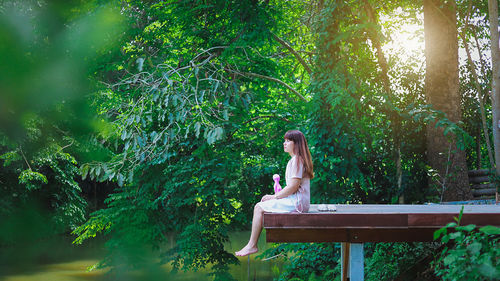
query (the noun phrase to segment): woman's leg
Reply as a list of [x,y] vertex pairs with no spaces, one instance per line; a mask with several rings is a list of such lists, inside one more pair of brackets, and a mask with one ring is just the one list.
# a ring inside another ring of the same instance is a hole
[[264,212],[262,208],[257,204],[254,208],[254,212],[253,216],[252,225],[251,235],[249,241],[245,247],[239,251],[235,253],[238,256],[244,256],[255,253],[258,251],[257,243],[260,236],[260,234],[262,230],[262,217]]

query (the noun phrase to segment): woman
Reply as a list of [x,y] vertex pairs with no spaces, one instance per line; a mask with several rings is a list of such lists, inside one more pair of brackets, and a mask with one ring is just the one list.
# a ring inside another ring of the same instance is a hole
[[310,201],[310,179],[314,178],[313,166],[310,153],[307,142],[302,132],[295,130],[291,130],[286,133],[284,137],[285,140],[283,144],[285,153],[286,151],[292,157],[288,162],[285,175],[286,181],[286,186],[280,191],[273,195],[264,195],[260,202],[255,205],[250,239],[246,246],[235,254],[238,256],[246,256],[258,252],[257,243],[262,229],[263,217],[263,212],[276,212],[283,213],[296,211],[301,213],[309,211]]

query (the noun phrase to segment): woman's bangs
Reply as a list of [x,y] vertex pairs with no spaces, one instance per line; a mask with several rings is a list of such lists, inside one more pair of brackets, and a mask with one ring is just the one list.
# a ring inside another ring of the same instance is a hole
[[289,131],[285,133],[284,138],[292,141],[296,143],[299,141],[300,137],[300,133],[296,131]]

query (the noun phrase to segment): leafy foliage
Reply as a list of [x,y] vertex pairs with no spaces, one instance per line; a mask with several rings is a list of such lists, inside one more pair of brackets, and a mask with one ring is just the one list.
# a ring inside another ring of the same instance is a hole
[[[284,98],[277,85],[289,84],[291,80],[274,84],[268,77],[289,68],[287,58],[273,58],[278,42],[268,42],[267,35],[273,27],[268,11],[274,7],[251,1],[222,2],[215,1],[202,7],[193,2],[183,1],[169,5],[128,1],[126,13],[139,22],[137,29],[132,32],[135,37],[121,49],[126,53],[125,61],[117,61],[110,77],[121,76],[115,81],[107,81],[108,86],[95,94],[95,103],[109,127],[96,138],[111,155],[103,161],[93,161],[82,164],[81,174],[95,180],[117,182],[120,188],[107,199],[107,208],[93,213],[91,218],[74,232],[79,243],[102,232],[109,235],[108,247],[112,251],[102,266],[116,266],[116,252],[126,248],[131,255],[124,264],[134,267],[144,264],[134,256],[145,244],[159,250],[163,262],[171,262],[175,269],[194,270],[210,265],[216,278],[225,278],[227,266],[237,262],[236,258],[224,250],[223,243],[228,240],[228,231],[246,224],[252,207],[271,188],[272,174],[287,160],[278,152],[287,123],[297,124],[303,117],[300,101],[291,96]],[[168,233],[176,233],[176,247],[168,250],[161,248]],[[235,22],[228,31],[220,30],[219,17]],[[265,79],[262,83],[254,83],[256,78]]]
[[[396,105],[397,98],[383,89],[383,83],[372,80],[379,75],[373,52],[367,40],[367,35],[371,27],[368,23],[367,15],[362,12],[366,4],[354,3],[340,3],[332,1],[326,3],[318,18],[315,31],[318,35],[317,73],[310,86],[313,97],[309,109],[311,123],[308,132],[312,139],[313,152],[318,176],[314,181],[313,201],[327,198],[332,202],[394,202],[400,195],[406,194],[409,201],[425,201],[430,194],[421,178],[425,177],[424,158],[418,156],[424,148],[423,143],[424,139],[423,130],[425,124],[421,118],[411,118],[416,115],[410,111],[421,106],[420,89],[411,89],[401,85],[401,91],[415,99],[410,102],[401,97]],[[394,145],[397,141],[401,142],[402,160],[402,184],[399,190],[397,183],[395,151]]]
[[500,252],[499,244],[500,242],[500,228],[492,226],[485,226],[478,229],[475,225],[460,226],[460,216],[457,222],[451,222],[444,227],[436,231],[434,235],[435,239],[439,238],[441,242],[447,244],[434,263],[436,274],[444,280],[498,280],[500,277],[500,267],[498,259]]
[[339,267],[340,251],[339,244],[331,243],[287,243],[276,245],[268,250],[262,255],[269,256],[283,256],[289,261],[285,266],[278,279],[279,280],[332,280],[334,276],[339,274]]
[[[419,203],[436,200],[438,192],[428,186],[424,127],[433,122],[447,135],[459,135],[459,146],[469,151],[469,165],[487,166],[485,138],[477,133],[480,127],[476,95],[469,68],[461,68],[464,122],[455,124],[425,103],[423,91],[422,51],[410,55],[403,49],[382,49],[387,60],[386,74],[376,47],[377,39],[385,47],[399,40],[393,36],[404,21],[422,25],[421,6],[411,1],[226,1],[214,0],[152,1],[124,0],[107,3],[100,1],[21,1],[10,1],[0,4],[0,81],[3,86],[0,98],[0,185],[0,215],[15,219],[20,209],[37,201],[48,214],[29,209],[27,222],[53,220],[60,230],[73,229],[78,244],[102,234],[106,236],[109,253],[99,266],[108,266],[120,272],[135,268],[147,268],[161,257],[161,263],[171,263],[176,270],[194,270],[210,266],[214,279],[232,279],[225,270],[238,260],[223,249],[229,232],[249,226],[253,205],[272,190],[272,173],[283,173],[287,158],[281,148],[282,136],[289,129],[300,129],[305,132],[310,145],[316,172],[311,191],[312,203],[396,203],[403,196],[406,202]],[[269,254],[284,253],[291,261],[279,279],[332,279],[339,271],[334,266],[338,259],[337,250],[332,244],[286,244],[275,247]],[[410,256],[398,255],[411,247],[407,244],[379,244],[368,262],[374,273],[387,272],[386,268],[404,268],[427,252],[419,244]],[[117,188],[106,198],[106,208],[93,212],[83,225],[85,211],[78,172],[85,182],[113,183]],[[472,15],[474,27],[465,31],[468,41],[479,35],[479,50],[487,50],[486,3],[473,1]],[[487,233],[462,230],[464,242],[472,235],[482,245],[475,259],[483,259]],[[483,91],[487,92],[491,75],[487,62],[477,66]],[[467,1],[458,1],[460,26],[468,7]],[[0,235],[1,243],[11,242],[16,231]],[[175,247],[165,249],[167,237],[174,237]],[[451,272],[447,264],[438,270],[444,276]],[[422,29],[412,35],[423,40]],[[458,257],[458,252],[448,250],[445,254]],[[485,98],[487,112],[492,104]]]
[[[73,153],[69,152],[76,139],[93,131],[91,113],[84,95],[89,89],[86,73],[88,62],[93,60],[100,51],[113,45],[107,37],[112,32],[119,32],[120,17],[109,8],[103,6],[86,16],[76,8],[69,17],[63,5],[41,1],[3,1],[0,5],[0,58],[0,77],[2,85],[0,123],[0,203],[0,216],[7,219],[1,221],[2,234],[0,241],[1,246],[22,245],[52,235],[67,232],[84,222],[86,203],[82,196],[78,182],[79,176],[78,164]],[[33,225],[20,225],[17,220],[25,221]],[[32,237],[25,237],[21,232],[31,233]],[[94,34],[93,29],[101,29],[100,33]],[[44,223],[32,223],[39,220]]]
[[367,280],[393,280],[407,270],[413,265],[421,260],[422,258],[432,254],[436,249],[438,245],[427,243],[378,243],[373,246],[373,251],[371,255],[367,255],[365,271]]
[[23,147],[34,148],[38,138],[30,138],[21,145],[10,142],[4,135],[4,140],[0,147],[4,153],[0,157],[3,161],[2,178],[3,183],[1,205],[6,206],[2,210],[3,215],[8,215],[15,211],[17,205],[35,199],[44,205],[44,209],[52,213],[52,222],[60,232],[68,227],[73,229],[84,221],[86,203],[81,195],[81,190],[76,180],[78,170],[75,158],[69,154],[64,152],[62,147],[54,143],[44,148],[24,151]]

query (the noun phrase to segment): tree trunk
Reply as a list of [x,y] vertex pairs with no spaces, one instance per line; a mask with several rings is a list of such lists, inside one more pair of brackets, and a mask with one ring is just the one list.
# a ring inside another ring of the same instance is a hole
[[[491,41],[492,72],[492,101],[493,123],[493,135],[495,156],[496,170],[497,177],[500,174],[500,131],[499,133],[500,125],[500,54],[499,43],[498,20],[498,0],[488,0]],[[498,190],[497,188],[496,198],[498,202]]]
[[[424,0],[424,25],[426,65],[425,92],[427,101],[433,108],[444,112],[449,120],[456,123],[461,119],[458,62],[458,38],[456,19],[456,9],[454,1],[430,0]],[[442,201],[448,201],[467,200],[472,198],[467,171],[465,152],[457,148],[455,137],[451,136],[451,142],[444,134],[442,128],[436,128],[434,124],[428,124],[427,129],[427,158],[430,166],[437,171],[438,177],[430,180],[430,185],[439,188]]]

